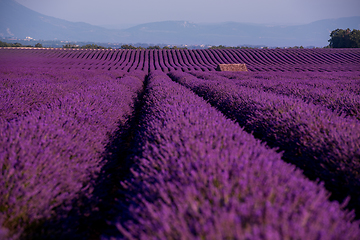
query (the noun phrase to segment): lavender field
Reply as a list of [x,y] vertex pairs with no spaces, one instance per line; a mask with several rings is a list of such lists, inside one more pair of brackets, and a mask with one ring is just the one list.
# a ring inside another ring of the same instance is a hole
[[[0,54],[0,239],[315,239],[360,239],[360,49],[308,49],[142,50],[27,49],[2,48]],[[217,64],[246,63],[248,72],[225,72],[215,71]]]

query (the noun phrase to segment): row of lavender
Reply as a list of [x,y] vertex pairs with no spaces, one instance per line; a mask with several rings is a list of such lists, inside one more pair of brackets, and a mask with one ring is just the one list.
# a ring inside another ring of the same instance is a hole
[[[226,78],[215,78],[220,79],[232,79],[235,84],[239,86],[243,86],[277,94],[295,97],[301,99],[305,102],[312,103],[316,105],[321,105],[331,110],[339,115],[355,117],[360,121],[360,74],[338,73],[312,73],[308,74],[300,73],[277,74],[275,73],[241,74],[228,72],[224,72],[217,74]],[[199,74],[194,74],[200,77],[206,78],[206,74],[202,76]]]
[[188,71],[196,70],[207,71],[214,71],[218,64],[245,63],[249,71],[267,71],[286,72],[301,71],[310,72],[359,71],[360,57],[360,50],[356,49],[245,49],[231,49],[219,50],[215,49],[201,50],[90,50],[62,50],[58,49],[54,50],[38,49],[0,49],[0,55],[9,56],[17,55],[30,64],[34,56],[48,67],[64,68],[99,69],[112,70],[117,69],[126,71],[141,70],[146,72],[156,70],[160,70],[166,72],[175,70]]
[[[101,222],[112,221],[124,239],[210,238],[333,239],[356,239],[360,232],[359,222],[352,222],[353,214],[342,210],[346,203],[341,206],[336,202],[330,202],[324,187],[308,180],[292,165],[284,163],[281,158],[303,169],[306,175],[313,179],[320,178],[332,192],[332,197],[342,202],[346,196],[351,195],[350,209],[359,209],[359,139],[358,100],[358,73],[268,73],[263,72],[228,73],[193,71],[185,73],[179,68],[168,76],[185,85],[205,98],[230,118],[237,120],[236,125],[188,89],[174,82],[162,72],[152,70],[149,78],[139,123],[135,129],[136,137],[130,140],[135,150],[128,160],[134,163],[130,179],[121,182],[123,199],[114,194],[113,202],[117,202],[119,211],[117,219],[103,218]],[[0,210],[0,237],[21,231],[60,213],[65,214],[71,209],[74,199],[91,196],[97,174],[105,164],[103,156],[110,134],[128,123],[138,93],[142,90],[145,73],[131,71],[137,68],[84,70],[58,66],[61,62],[68,66],[66,61],[93,66],[91,53],[87,59],[71,60],[71,51],[64,51],[65,55],[48,57],[24,55],[6,58],[6,65],[19,64],[13,68],[1,63],[1,126],[0,159],[2,165]],[[239,127],[239,123],[249,132],[274,147],[281,147],[283,156],[270,149]],[[103,238],[115,236],[104,232]],[[347,93],[341,97],[340,88]],[[28,60],[29,66],[20,66]],[[99,53],[109,51],[92,51]]]
[[[189,90],[173,82],[163,72],[151,72],[136,136],[133,140],[134,149],[132,177],[121,183],[126,196],[118,205],[129,204],[126,219],[121,218],[125,213],[119,212],[119,219],[102,219],[113,221],[124,239],[213,238],[263,238],[280,239],[289,238],[312,239],[356,239],[360,232],[358,222],[352,222],[353,215],[342,210],[338,202],[329,202],[327,193],[322,186],[307,180],[300,172],[281,160],[281,155],[266,147]],[[2,235],[17,233],[37,222],[44,221],[58,212],[60,206],[64,215],[71,207],[71,200],[81,195],[90,196],[97,173],[104,164],[102,157],[108,133],[123,125],[131,113],[135,98],[142,87],[145,73],[125,72],[78,71],[62,73],[49,70],[45,72],[14,69],[8,68],[3,74],[2,92],[4,101],[2,121],[2,156],[2,193],[1,207]],[[186,74],[179,72],[171,74],[175,81],[176,74]],[[122,76],[119,80],[113,79]]]
[[[266,142],[272,147],[277,147],[284,152],[284,159],[302,169],[307,176],[313,180],[318,179],[325,182],[326,187],[332,192],[332,199],[342,200],[348,196],[352,196],[348,208],[355,209],[359,215],[360,209],[360,194],[358,190],[360,186],[360,128],[359,115],[359,95],[339,96],[332,94],[330,90],[323,92],[308,88],[309,93],[301,93],[300,96],[291,93],[291,88],[295,81],[289,83],[272,81],[268,80],[263,84],[268,85],[282,84],[279,88],[262,91],[264,87],[260,84],[254,84],[247,80],[232,80],[215,73],[194,72],[190,73],[173,72],[170,76],[175,80],[188,87],[207,100],[229,117],[237,121],[246,131],[251,132],[258,138]],[[331,108],[340,109],[340,112],[333,112]],[[322,98],[323,102],[316,102],[317,97]],[[303,101],[304,97],[310,99],[308,102]],[[323,93],[322,97],[313,95]],[[327,84],[331,86],[331,79]],[[349,105],[352,100],[354,106]],[[311,82],[316,85],[316,80]],[[304,91],[300,87],[299,91]],[[340,92],[333,89],[336,93]]]
[[[138,94],[142,91],[145,73],[137,72],[130,73],[122,72],[82,71],[69,71],[62,73],[58,71],[41,71],[28,68],[13,68],[9,67],[1,71],[0,96],[0,167],[1,171],[0,180],[0,239],[20,238],[26,230],[49,219],[65,217],[70,210],[75,199],[84,198],[90,198],[93,190],[96,177],[104,164],[103,155],[109,140],[109,135],[125,126],[128,118],[132,115],[134,104]],[[60,213],[65,216],[56,215]]]
[[[132,170],[132,177],[127,181],[122,182],[129,204],[128,215],[125,220],[121,215],[113,221],[122,235],[117,237],[127,239],[357,239],[360,233],[358,222],[350,223],[351,216],[343,211],[338,203],[328,201],[328,195],[323,186],[310,181],[291,165],[284,162],[280,154],[261,143],[250,134],[246,133],[240,126],[227,118],[205,101],[186,88],[174,82],[164,73],[155,71],[150,73],[144,99],[144,105],[135,139],[136,153]],[[205,83],[186,73],[172,72],[171,78],[196,90],[197,82]],[[219,97],[225,97],[222,93],[216,92]],[[217,90],[216,83],[213,89]]]

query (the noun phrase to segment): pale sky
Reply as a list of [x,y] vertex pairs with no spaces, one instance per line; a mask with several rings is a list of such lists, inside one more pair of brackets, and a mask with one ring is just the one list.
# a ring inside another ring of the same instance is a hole
[[356,16],[360,16],[360,0],[245,0],[184,0],[180,1],[170,0],[73,0],[15,0],[19,3],[33,10],[46,15],[70,21],[79,22],[84,22],[96,25],[117,25],[136,24],[172,20],[182,20],[197,23],[209,23],[230,21],[247,23],[270,24],[283,25],[304,24],[324,19]]

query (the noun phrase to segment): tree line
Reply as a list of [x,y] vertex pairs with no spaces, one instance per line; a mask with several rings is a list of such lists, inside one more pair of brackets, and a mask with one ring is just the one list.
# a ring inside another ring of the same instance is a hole
[[63,48],[71,48],[88,49],[113,49],[110,47],[107,48],[99,45],[93,44],[88,44],[81,46],[74,44],[69,43],[64,45],[63,44]]
[[[323,48],[360,48],[360,30],[353,29],[352,31],[348,28],[346,29],[337,29],[333,30],[330,34],[329,45]],[[186,47],[179,47],[175,46],[171,47],[165,46],[162,48],[158,45],[154,46],[150,46],[146,48],[142,47],[136,47],[132,45],[125,44],[121,45],[121,49],[187,49]],[[69,43],[62,46],[64,48],[69,48],[92,49],[111,49],[111,47],[108,48],[94,44],[88,44],[81,46],[74,44]],[[36,47],[41,48],[43,47],[41,43],[38,43],[34,46],[28,45],[24,45],[20,43],[9,43],[0,41],[0,47]],[[235,47],[231,47],[220,45],[218,46],[212,46],[208,49],[250,49],[254,47],[239,46]],[[290,48],[301,49],[305,47],[299,46],[301,47],[296,46]],[[269,47],[263,47],[263,49],[267,49]]]
[[41,43],[38,43],[34,45],[36,46],[28,45],[24,45],[20,43],[9,43],[0,41],[0,47],[37,47],[41,48],[43,47]]

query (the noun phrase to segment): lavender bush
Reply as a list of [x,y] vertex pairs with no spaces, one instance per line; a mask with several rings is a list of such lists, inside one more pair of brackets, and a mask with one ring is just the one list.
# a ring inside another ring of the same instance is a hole
[[[347,196],[351,195],[350,207],[359,211],[360,196],[357,190],[360,185],[359,166],[360,154],[360,123],[355,119],[339,117],[331,111],[323,107],[304,102],[298,99],[263,92],[255,89],[238,86],[231,81],[213,74],[208,74],[208,80],[202,80],[187,73],[171,72],[170,77],[190,88],[209,101],[226,115],[238,121],[248,132],[252,132],[257,137],[267,142],[270,146],[279,147],[284,151],[285,158],[304,170],[306,175],[313,179],[320,178],[332,192],[335,199],[343,200]],[[203,72],[198,74],[204,76]]]
[[20,115],[44,105],[57,101],[58,98],[63,97],[69,93],[75,93],[79,87],[84,88],[88,86],[96,84],[100,81],[110,81],[114,78],[124,76],[123,72],[87,71],[69,70],[65,72],[60,72],[57,70],[47,70],[43,69],[35,70],[32,68],[26,68],[22,69],[9,67],[2,70],[0,88],[0,96],[1,100],[0,105],[0,117],[7,120],[13,119]]
[[327,193],[322,186],[308,180],[293,166],[281,161],[281,155],[263,145],[241,129],[237,124],[227,119],[203,100],[185,88],[173,82],[164,73],[152,72],[148,79],[149,83],[144,97],[144,106],[137,136],[134,141],[137,147],[137,154],[134,160],[136,164],[132,169],[132,179],[122,183],[128,194],[126,202],[130,202],[130,220],[124,221],[120,215],[116,224],[124,239],[337,239],[341,238],[356,239],[360,233],[358,223],[350,223],[353,215],[343,210],[337,202],[329,202]]
[[2,119],[0,123],[0,163],[2,171],[0,178],[0,203],[2,228],[8,229],[9,237],[14,233],[18,234],[30,225],[54,217],[54,209],[60,207],[66,212],[71,209],[71,201],[79,196],[90,196],[93,188],[93,181],[103,165],[102,156],[109,135],[120,126],[125,124],[128,117],[132,114],[134,102],[138,93],[142,88],[144,77],[141,77],[141,73],[134,73],[134,77],[126,76],[120,79],[106,79],[100,75],[96,82],[86,85],[76,85],[77,81],[73,81],[73,88],[77,88],[76,92],[59,97],[56,101],[41,105],[25,114],[9,121]]
[[[292,75],[286,74],[269,74],[257,75],[249,77],[241,74],[226,74],[221,74],[221,75],[226,78],[226,76],[234,79],[234,83],[240,86],[249,87],[268,92],[299,98],[306,102],[307,102],[323,106],[335,112],[339,115],[346,116],[352,116],[360,120],[360,96],[355,92],[359,84],[360,74],[356,74],[348,75],[348,79],[344,78],[344,73],[339,80],[333,76],[324,80],[319,80],[318,75],[313,76],[308,74],[300,74],[292,73]],[[201,78],[205,78],[210,77],[205,73],[196,72],[195,75]],[[322,78],[328,75],[327,74],[323,74]],[[312,79],[308,81],[308,77],[312,77]]]

